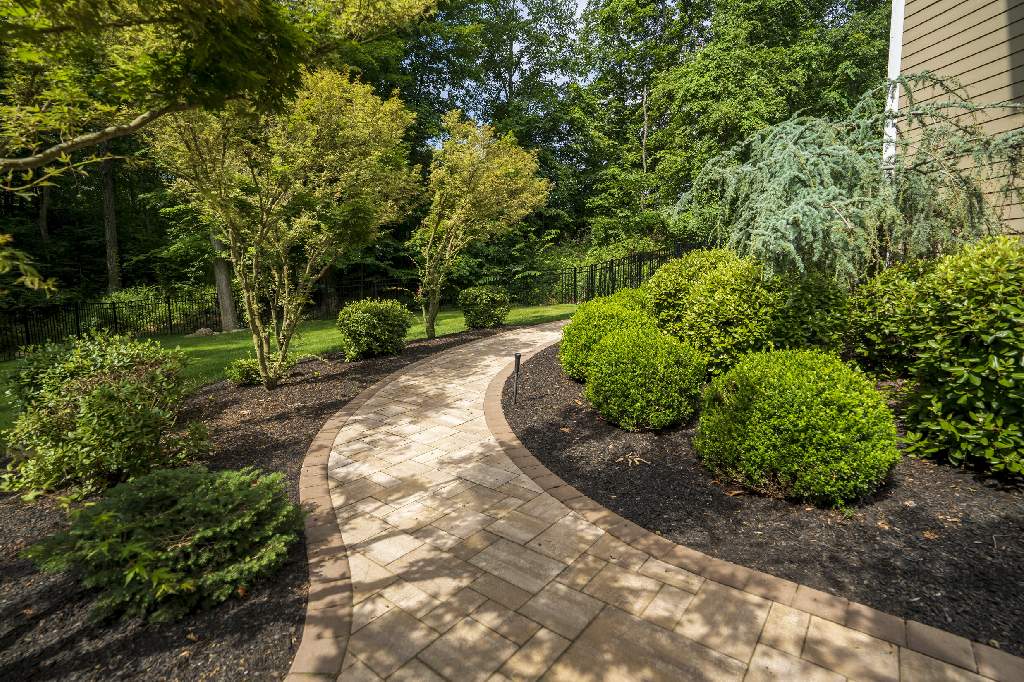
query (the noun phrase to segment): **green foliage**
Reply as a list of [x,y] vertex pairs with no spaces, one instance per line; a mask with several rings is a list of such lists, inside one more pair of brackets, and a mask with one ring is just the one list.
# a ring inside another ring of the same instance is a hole
[[800,499],[838,508],[873,493],[900,458],[893,416],[882,397],[869,380],[834,357],[815,350],[751,353],[725,374],[715,378],[704,394],[704,407],[694,443],[705,465],[717,475],[771,496]]
[[585,379],[589,370],[594,347],[608,334],[615,331],[636,328],[647,330],[651,333],[656,333],[655,321],[648,315],[597,299],[580,305],[568,324],[564,329],[559,351],[559,359],[563,369],[567,375],[579,380]]
[[774,347],[795,349],[813,347],[829,350],[839,350],[842,344],[844,331],[847,321],[848,296],[845,290],[830,278],[819,273],[787,273],[776,278],[772,285],[778,291],[779,307],[776,313],[772,335]]
[[590,355],[585,392],[586,398],[602,416],[628,430],[658,429],[686,421],[696,412],[700,391],[707,369],[705,359],[693,348],[668,335],[641,328],[630,328],[606,334],[596,345]]
[[96,334],[62,345],[50,344],[29,352],[24,369],[13,379],[14,393],[23,410],[5,439],[16,452],[5,478],[6,488],[34,492],[73,487],[75,494],[87,494],[146,473],[153,467],[168,465],[206,448],[206,432],[198,422],[182,429],[177,416],[187,387],[183,378],[184,354],[164,349],[154,341],[137,341],[129,338]]
[[350,361],[371,357],[400,354],[405,346],[405,337],[412,324],[412,316],[401,302],[394,300],[367,299],[348,304],[339,313],[337,323],[341,336],[341,346],[346,359]]
[[169,621],[195,609],[214,606],[235,595],[244,596],[258,580],[277,571],[286,559],[288,547],[296,541],[302,525],[302,512],[288,497],[282,474],[268,474],[249,468],[238,471],[208,472],[202,466],[158,471],[112,488],[100,502],[72,511],[69,529],[30,547],[25,553],[47,571],[75,571],[84,586],[99,592],[95,615],[101,617],[122,615],[146,617],[153,621]]
[[659,325],[665,331],[688,343],[708,357],[710,371],[719,373],[733,364],[744,353],[768,348],[771,342],[779,296],[765,280],[762,268],[750,259],[741,259],[728,250],[693,251],[662,266],[645,284]]
[[497,327],[503,324],[511,309],[511,301],[508,293],[499,287],[491,286],[479,286],[465,289],[460,292],[458,300],[459,305],[463,312],[467,327],[472,329]]
[[1024,474],[1024,243],[1015,238],[1003,237],[983,242],[941,259],[919,284],[922,289],[914,317],[914,330],[919,340],[913,371],[915,382],[910,394],[907,419],[912,451],[995,472]]
[[259,366],[257,358],[251,356],[249,357],[236,359],[225,366],[224,373],[227,379],[237,386],[248,386],[259,385],[261,382],[261,378]]
[[651,303],[648,290],[644,288],[624,288],[608,296],[602,297],[599,300],[603,302],[620,306],[629,310],[647,314],[651,314]]
[[916,353],[917,334],[915,330],[920,299],[918,281],[931,267],[930,262],[912,261],[887,268],[858,286],[850,297],[847,324],[844,343],[847,355],[855,360],[863,367],[884,376],[895,376],[904,374],[912,363]]

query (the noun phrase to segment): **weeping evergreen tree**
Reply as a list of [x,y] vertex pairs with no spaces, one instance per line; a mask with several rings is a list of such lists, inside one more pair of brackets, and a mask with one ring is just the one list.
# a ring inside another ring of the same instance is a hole
[[[925,74],[904,77],[898,82],[906,95],[898,112],[885,112],[886,84],[865,94],[849,116],[836,120],[801,115],[756,133],[707,164],[675,208],[676,229],[759,259],[772,271],[821,271],[848,285],[894,262],[938,255],[961,243],[1002,231],[1002,212],[1010,202],[1021,199],[1020,173],[1024,131],[987,135],[981,125],[983,116],[1020,115],[1019,107],[1004,103],[985,105],[973,104],[956,83]],[[895,153],[883,155],[883,141],[888,139]]]

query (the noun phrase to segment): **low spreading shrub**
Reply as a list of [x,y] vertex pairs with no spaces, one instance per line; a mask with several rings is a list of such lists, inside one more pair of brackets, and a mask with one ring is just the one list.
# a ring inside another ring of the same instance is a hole
[[743,353],[770,348],[779,296],[765,279],[762,267],[750,259],[741,259],[727,249],[691,252],[662,266],[648,282],[646,287],[651,300],[654,314],[663,330],[689,344],[708,357],[710,371],[718,373],[731,366]]
[[894,419],[885,401],[866,377],[833,356],[814,350],[794,350],[749,354],[727,373],[715,378],[704,394],[703,410],[694,443],[705,465],[715,474],[770,496],[807,500],[822,505],[839,507],[873,493],[899,459]]
[[498,287],[490,286],[479,286],[465,289],[460,292],[458,299],[459,305],[463,312],[467,327],[473,329],[497,327],[503,325],[511,309],[511,300],[507,292]]
[[628,430],[653,429],[662,428],[688,420],[696,411],[700,389],[706,374],[706,360],[693,348],[664,333],[641,328],[632,328],[607,334],[592,350],[584,395],[598,412],[608,420]]
[[907,420],[912,451],[995,472],[1024,473],[1024,242],[1008,237],[986,240],[939,260],[934,269],[920,280],[919,304],[915,307],[914,335],[918,338]]
[[206,448],[206,434],[201,424],[179,425],[179,409],[186,390],[184,354],[162,348],[156,341],[139,341],[124,337],[95,334],[65,344],[52,344],[29,351],[25,367],[14,380],[14,392],[22,411],[5,438],[14,452],[3,486],[8,489],[33,492],[70,488],[77,494],[87,494],[148,472],[151,468],[168,465]]
[[906,373],[915,356],[916,333],[914,329],[919,296],[917,283],[929,267],[923,262],[912,262],[888,268],[857,287],[850,298],[844,339],[845,353],[864,368],[883,376],[898,376]]
[[775,348],[782,349],[816,348],[837,351],[841,348],[847,319],[848,294],[831,278],[815,272],[799,273],[792,272],[775,277],[771,284],[778,295],[778,307],[775,313],[772,340]]
[[395,300],[368,299],[347,304],[340,312],[337,321],[338,328],[341,333],[341,345],[345,358],[350,361],[364,358],[398,354],[404,349],[406,336],[412,324],[412,315],[403,304]]
[[657,332],[653,319],[642,313],[598,299],[580,305],[565,328],[559,350],[559,359],[566,374],[578,380],[585,380],[589,366],[591,353],[594,347],[604,336],[612,332],[632,328],[647,328],[653,333]]
[[[254,386],[263,384],[257,357],[251,356],[234,360],[225,367],[225,375],[227,379],[237,386]],[[293,359],[288,358],[285,363],[285,372],[296,364]],[[271,363],[276,362],[276,356],[272,356],[267,360]]]
[[211,473],[200,467],[158,471],[112,488],[100,502],[71,512],[69,529],[30,547],[25,553],[47,571],[75,571],[85,587],[100,591],[95,615],[102,617],[121,615],[146,617],[155,621],[168,621],[196,608],[213,606],[235,595],[243,596],[257,580],[274,572],[284,563],[289,546],[297,540],[303,517],[298,507],[289,501],[282,474],[265,474],[253,469]]

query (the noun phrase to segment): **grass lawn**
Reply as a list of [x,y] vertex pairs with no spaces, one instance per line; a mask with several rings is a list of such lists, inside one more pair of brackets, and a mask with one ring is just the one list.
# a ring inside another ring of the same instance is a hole
[[[165,346],[184,350],[190,359],[186,374],[197,386],[224,379],[223,370],[228,363],[251,353],[252,345],[250,333],[246,330],[206,337],[168,336],[155,337]],[[295,358],[312,355],[318,355],[338,350],[338,334],[333,320],[316,320],[301,324],[292,342],[290,355]],[[569,318],[575,310],[575,305],[548,305],[513,308],[507,320],[508,324],[535,324]],[[459,332],[467,329],[460,310],[441,310],[435,327],[439,336]],[[0,401],[0,429],[8,428],[14,416],[12,408],[4,401]],[[425,337],[423,322],[419,320],[410,330],[407,338],[411,340]],[[18,360],[0,363],[0,375],[6,375],[9,371],[17,369]]]

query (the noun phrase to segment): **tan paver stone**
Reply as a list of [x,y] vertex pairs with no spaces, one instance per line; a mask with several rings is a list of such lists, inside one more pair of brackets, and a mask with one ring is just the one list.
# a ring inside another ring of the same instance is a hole
[[696,593],[704,582],[703,578],[695,574],[652,557],[647,560],[639,570],[641,574],[651,577],[665,583],[692,593]]
[[394,604],[378,594],[363,601],[353,606],[352,632],[356,632],[364,626],[395,608]]
[[854,629],[901,646],[906,646],[906,622],[901,618],[885,613],[864,605],[851,602],[848,608],[845,625]]
[[484,549],[500,539],[499,537],[485,530],[476,533],[451,549],[451,552],[463,560],[470,560]]
[[451,680],[484,681],[501,666],[517,649],[516,645],[471,618],[466,618],[458,623],[424,650],[418,657],[437,673]]
[[432,470],[434,468],[425,464],[409,459],[385,469],[383,473],[398,479],[412,478],[421,473]]
[[379,676],[359,660],[355,659],[352,664],[342,670],[341,675],[337,678],[339,682],[381,682],[383,678]]
[[640,616],[644,619],[668,630],[673,630],[693,599],[695,594],[670,585],[664,585]]
[[474,484],[471,487],[449,498],[454,502],[470,509],[483,512],[491,506],[502,502],[508,495],[495,491],[485,486]]
[[810,662],[763,644],[758,644],[753,654],[744,682],[845,682],[844,676],[816,665]]
[[556,580],[578,590],[582,590],[585,586],[608,562],[593,555],[589,554],[583,554],[559,575]]
[[435,598],[443,601],[470,583],[480,574],[470,565],[451,554],[438,549],[425,543],[419,548],[403,556],[387,567],[392,570],[414,586]]
[[791,604],[798,588],[797,583],[770,575],[759,571],[753,571],[743,590],[785,605]]
[[798,657],[802,651],[811,616],[807,613],[779,603],[773,603],[760,638],[761,642],[776,649]]
[[439,600],[435,599],[418,588],[403,580],[399,580],[385,588],[381,591],[380,595],[414,616],[421,617],[431,611],[440,604]]
[[446,532],[464,539],[469,537],[478,531],[494,523],[496,519],[488,515],[468,509],[459,509],[433,522],[434,526]]
[[515,586],[508,582],[490,573],[484,573],[470,585],[472,589],[511,609],[518,609],[531,598],[533,594]]
[[979,673],[986,677],[1005,682],[1024,680],[1024,659],[1012,655],[989,646],[974,642],[973,646]]
[[604,531],[575,514],[570,514],[557,521],[528,543],[528,546],[550,557],[568,564],[573,562],[604,534]]
[[413,531],[445,515],[443,511],[429,506],[422,502],[414,502],[398,509],[385,517],[386,521],[397,528],[407,531]]
[[541,491],[534,489],[538,486],[533,486],[529,488],[517,485],[516,481],[520,480],[524,477],[520,477],[510,482],[505,484],[498,489],[501,492],[518,499],[523,502],[527,502],[535,499],[541,496]]
[[372,515],[356,515],[338,524],[346,545],[352,546],[392,529],[386,522]]
[[835,596],[800,584],[793,599],[792,606],[831,621],[842,624],[845,620],[847,608],[849,603],[847,599]]
[[649,559],[648,555],[635,549],[606,533],[600,538],[588,549],[587,553],[630,570],[637,570]]
[[699,575],[703,572],[705,566],[710,559],[707,555],[684,546],[672,544],[672,547],[667,549],[663,552],[659,552],[656,556],[661,560]]
[[899,679],[898,646],[816,616],[812,615],[802,656],[812,662],[856,680],[866,682]]
[[900,652],[900,682],[983,682],[984,678],[977,674],[906,648],[902,648]]
[[538,592],[565,568],[563,564],[506,540],[499,540],[489,546],[471,559],[470,563],[491,573],[521,588],[531,592]]
[[353,603],[358,603],[375,594],[399,578],[393,572],[373,561],[364,555],[357,553],[350,553],[348,559],[353,591]]
[[389,564],[405,554],[421,546],[425,541],[403,532],[385,532],[371,538],[360,546],[361,551],[375,561],[383,565]]
[[525,544],[538,535],[550,525],[548,522],[517,511],[512,511],[488,528],[489,532],[493,533],[519,544]]
[[412,535],[442,550],[450,550],[461,543],[462,539],[444,531],[431,524],[413,531]]
[[487,600],[485,596],[469,588],[465,588],[444,602],[421,619],[428,625],[439,632],[445,632]]
[[977,670],[973,649],[970,642],[963,637],[914,621],[907,621],[907,643],[910,648],[927,655],[953,664],[972,671]]
[[523,505],[523,500],[511,494],[503,500],[489,506],[487,509],[487,514],[498,518],[502,518],[512,511]]
[[372,473],[367,476],[367,479],[386,488],[395,486],[401,484],[404,479],[395,477],[382,471],[378,471]]
[[389,678],[389,682],[446,682],[443,678],[418,659],[413,659],[404,666]]
[[542,679],[554,682],[635,682],[639,680],[738,681],[743,677],[745,666],[739,662],[705,647],[674,632],[668,631],[614,608],[605,609],[557,661]]
[[622,568],[614,564],[609,563],[591,580],[583,591],[607,603],[622,609],[634,615],[640,615],[647,607],[663,585],[656,580]]
[[330,484],[330,494],[332,503],[337,511],[349,504],[352,504],[368,497],[376,497],[384,488],[380,485],[366,479],[360,479],[353,482],[339,485],[337,484]]
[[549,495],[543,494],[534,497],[519,507],[518,511],[536,518],[553,523],[569,513],[570,510],[561,502]]
[[517,613],[503,605],[493,600],[489,600],[472,613],[472,618],[506,638],[520,645],[524,644],[540,627],[537,623]]
[[541,677],[570,644],[569,640],[545,628],[542,628],[506,662],[500,671],[506,678],[515,682],[533,682]]
[[771,602],[751,594],[710,581],[706,581],[676,626],[676,631],[717,651],[742,661],[749,660],[767,618]]
[[437,638],[437,633],[400,609],[394,609],[353,634],[349,641],[349,648],[352,653],[379,675],[386,677],[399,669],[425,647]]
[[755,573],[751,569],[720,559],[710,557],[703,569],[703,575],[707,578],[722,584],[742,590]]
[[551,583],[519,609],[522,614],[563,636],[572,639],[578,636],[592,619],[599,613],[604,606],[603,602],[558,583]]
[[504,469],[477,462],[460,469],[458,473],[459,477],[489,488],[496,490],[516,477],[518,475]]

